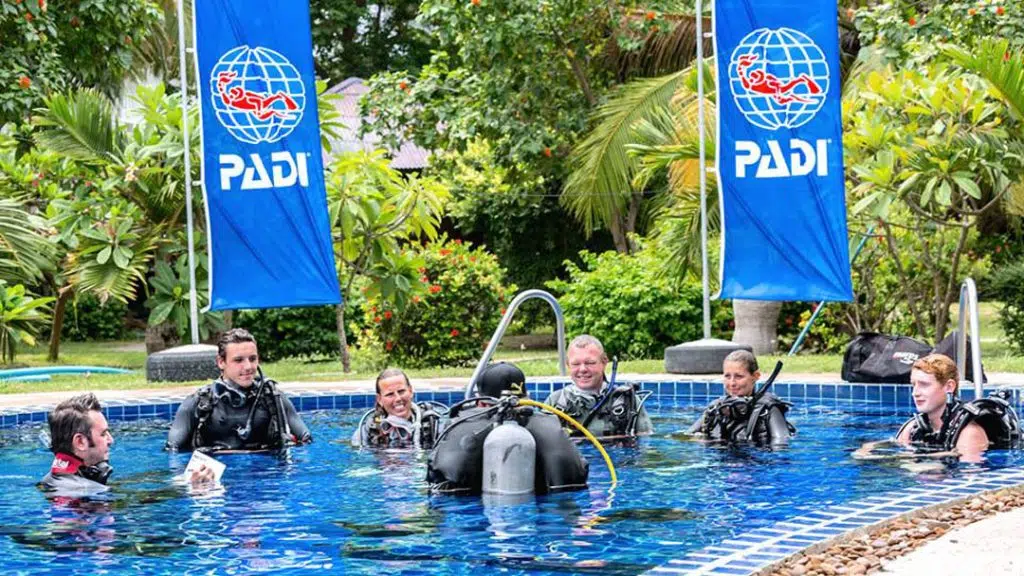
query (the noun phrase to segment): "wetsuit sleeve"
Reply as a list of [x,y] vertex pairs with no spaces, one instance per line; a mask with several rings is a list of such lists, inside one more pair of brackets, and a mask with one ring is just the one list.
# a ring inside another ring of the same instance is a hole
[[694,422],[694,423],[687,431],[688,434],[696,434],[702,431],[704,425],[704,421],[706,413],[706,410],[701,413],[700,417]]
[[559,389],[550,394],[543,402],[543,403],[548,405],[557,407],[556,404],[562,396],[563,390]]
[[351,438],[351,444],[356,447],[366,446],[368,443],[368,428],[364,419],[354,431]]
[[173,451],[178,451],[191,450],[192,446],[191,441],[197,425],[196,414],[196,406],[198,402],[198,394],[192,394],[183,401],[179,407],[169,430],[165,449]]
[[789,427],[785,419],[784,413],[776,407],[770,408],[768,420],[768,429],[771,445],[783,445],[788,444],[790,437]]
[[282,405],[283,403],[286,418],[290,431],[297,444],[304,444],[312,442],[312,435],[288,397],[282,397]]

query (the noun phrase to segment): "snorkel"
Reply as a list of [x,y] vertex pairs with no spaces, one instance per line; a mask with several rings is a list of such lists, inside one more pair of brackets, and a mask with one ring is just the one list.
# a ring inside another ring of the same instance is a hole
[[760,389],[759,388],[751,398],[751,405],[756,404],[764,395],[772,385],[779,374],[783,366],[782,360],[777,362],[772,372],[769,377]]

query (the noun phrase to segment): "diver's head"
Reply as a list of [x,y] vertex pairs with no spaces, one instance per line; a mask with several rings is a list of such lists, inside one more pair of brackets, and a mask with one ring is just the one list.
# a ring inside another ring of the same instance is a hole
[[242,388],[249,388],[253,383],[258,373],[259,360],[256,340],[247,330],[240,328],[234,328],[225,332],[219,339],[217,344],[218,348],[217,363],[222,379],[230,381]]
[[113,438],[109,430],[107,421],[102,412],[101,404],[93,393],[75,396],[58,404],[48,416],[51,441],[51,451],[55,454],[61,453],[76,457],[86,466],[93,466],[109,459],[110,447],[113,443]]
[[947,404],[947,395],[955,395],[958,388],[959,379],[956,365],[951,358],[942,354],[933,353],[919,359],[913,364],[910,379],[913,389],[912,394],[916,409],[921,413],[940,418]]
[[388,415],[411,420],[413,397],[413,391],[408,377],[402,370],[395,368],[388,368],[381,372],[376,379],[376,403]]
[[500,398],[505,391],[515,396],[526,397],[525,376],[521,370],[513,364],[500,362],[488,366],[479,376],[477,389],[480,395]]
[[567,354],[571,377],[574,383],[579,389],[594,392],[600,391],[604,378],[604,373],[608,358],[600,341],[595,337],[585,334],[576,337],[570,342]]
[[723,363],[723,381],[726,394],[730,396],[749,396],[753,395],[756,383],[761,376],[755,355],[748,350],[736,350],[727,355]]

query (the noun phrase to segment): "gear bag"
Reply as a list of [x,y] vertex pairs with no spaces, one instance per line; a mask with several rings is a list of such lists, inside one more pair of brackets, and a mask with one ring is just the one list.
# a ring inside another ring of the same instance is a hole
[[[958,331],[952,331],[942,340],[935,347],[934,352],[943,354],[956,361],[956,339]],[[971,342],[970,336],[967,336],[966,357],[963,379],[974,382],[973,373]],[[982,365],[982,382],[987,383],[987,378]]]
[[844,354],[841,377],[848,382],[893,383],[909,383],[912,365],[919,358],[932,352],[932,346],[909,337],[888,335],[870,332],[862,332],[851,341]]

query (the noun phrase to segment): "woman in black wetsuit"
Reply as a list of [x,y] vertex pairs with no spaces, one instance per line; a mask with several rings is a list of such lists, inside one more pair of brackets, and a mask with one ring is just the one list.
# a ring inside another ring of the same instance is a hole
[[221,371],[221,377],[190,395],[180,406],[169,431],[166,448],[179,451],[196,450],[257,450],[274,449],[311,442],[311,435],[291,402],[278,390],[275,381],[262,377],[259,367],[257,344],[253,336],[246,330],[235,328],[224,333],[218,342],[217,364]]

